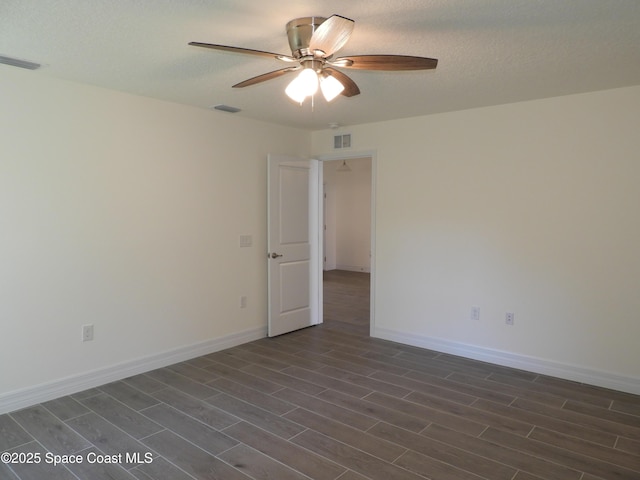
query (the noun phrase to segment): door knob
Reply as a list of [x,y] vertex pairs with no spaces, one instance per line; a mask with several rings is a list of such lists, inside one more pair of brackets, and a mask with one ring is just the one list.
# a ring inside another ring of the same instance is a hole
[[273,259],[284,256],[282,254],[278,254],[274,252],[270,254],[270,257]]

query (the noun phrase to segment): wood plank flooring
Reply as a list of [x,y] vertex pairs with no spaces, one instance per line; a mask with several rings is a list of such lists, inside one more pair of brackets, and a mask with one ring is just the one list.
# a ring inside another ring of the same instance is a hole
[[[32,459],[32,463],[0,463],[0,480],[211,480],[425,480],[640,480],[640,396],[578,384],[368,337],[368,273],[328,272],[326,278],[326,323],[272,339],[264,339],[0,416],[0,452],[10,452],[15,459]],[[48,455],[80,455],[82,463],[51,464]],[[114,461],[89,463],[101,459]]]

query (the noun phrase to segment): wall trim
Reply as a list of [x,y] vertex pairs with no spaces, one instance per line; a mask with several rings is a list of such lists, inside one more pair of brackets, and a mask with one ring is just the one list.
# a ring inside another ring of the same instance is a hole
[[6,413],[92,388],[135,375],[143,373],[211,353],[267,337],[267,327],[258,327],[190,345],[168,350],[164,352],[101,368],[0,395],[0,414]]
[[335,266],[335,269],[356,272],[363,272],[370,273],[371,269],[367,266],[362,265],[362,266],[347,265],[343,265],[339,264]]
[[400,343],[432,350],[490,363],[519,369],[560,378],[638,395],[640,391],[640,378],[622,375],[554,361],[498,350],[436,338],[423,336],[382,328],[376,328],[370,336]]

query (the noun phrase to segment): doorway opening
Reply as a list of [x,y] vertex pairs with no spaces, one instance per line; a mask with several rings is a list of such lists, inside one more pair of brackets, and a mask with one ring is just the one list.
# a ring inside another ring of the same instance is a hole
[[372,252],[372,225],[373,211],[372,207],[373,165],[372,156],[362,156],[327,160],[323,161],[323,233],[322,237],[323,273],[323,323],[329,323],[332,327],[361,334],[369,334],[371,330],[371,296]]

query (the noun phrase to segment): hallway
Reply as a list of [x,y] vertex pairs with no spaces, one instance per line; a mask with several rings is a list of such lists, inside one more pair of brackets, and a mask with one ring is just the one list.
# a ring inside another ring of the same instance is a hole
[[324,271],[324,316],[324,322],[337,322],[360,328],[356,331],[363,334],[369,334],[370,308],[370,273],[340,270]]

